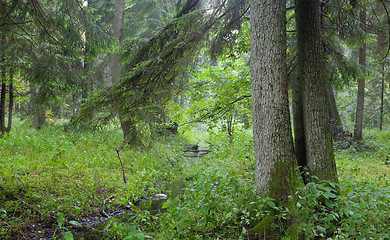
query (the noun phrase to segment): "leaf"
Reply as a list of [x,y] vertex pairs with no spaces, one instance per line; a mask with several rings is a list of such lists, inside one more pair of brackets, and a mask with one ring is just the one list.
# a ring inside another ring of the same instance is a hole
[[228,219],[232,216],[232,212],[228,212],[225,216],[226,219]]
[[68,240],[74,240],[73,235],[71,232],[66,232],[63,239]]
[[169,206],[169,202],[165,202],[162,206],[161,208],[164,209],[168,207]]
[[280,210],[278,208],[273,201],[267,201],[267,204],[272,208],[276,210]]
[[82,227],[82,223],[81,225],[79,222],[72,220],[73,221],[69,221],[69,224],[80,227]]
[[316,227],[317,229],[320,233],[324,233],[325,234],[326,233],[326,229],[325,228],[321,226],[318,226]]
[[324,191],[323,196],[327,199],[333,198],[333,199],[337,197],[338,196],[330,192],[325,192]]
[[332,201],[328,199],[325,199],[325,203],[327,207],[332,208],[334,207],[334,205]]

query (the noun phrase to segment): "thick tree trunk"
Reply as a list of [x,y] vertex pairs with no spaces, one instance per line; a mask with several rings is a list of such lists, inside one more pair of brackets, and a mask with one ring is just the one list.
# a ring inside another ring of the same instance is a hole
[[145,148],[145,146],[141,139],[140,139],[138,134],[135,128],[136,128],[135,124],[131,119],[127,119],[125,120],[120,117],[121,127],[123,132],[124,138],[125,141],[132,144],[133,145],[141,148]]
[[312,176],[316,176],[322,180],[326,180],[337,181],[337,175],[333,149],[327,103],[326,90],[326,81],[323,69],[325,65],[321,37],[321,0],[296,0],[295,8],[296,12],[297,37],[298,57],[298,78],[300,78],[303,84],[303,92],[302,96],[303,104],[303,123],[304,127],[306,159],[307,165],[302,167],[306,168]]
[[[354,137],[355,141],[361,141],[362,139],[363,120],[364,114],[364,106],[365,84],[365,79],[361,77],[358,81],[357,103],[356,115],[355,122],[354,133]],[[364,45],[359,49],[359,64],[362,66],[366,66],[366,44],[362,44]],[[365,6],[361,12],[360,11],[360,16],[361,28],[365,30],[366,18],[366,10]]]
[[272,216],[262,220],[254,229],[261,236],[272,234],[277,234],[278,240],[281,235],[288,235],[293,239],[297,239],[296,201],[294,197],[297,181],[297,174],[295,174],[296,159],[294,157],[289,111],[286,63],[286,21],[285,16],[286,0],[257,0],[252,2],[251,13],[251,67],[252,89],[252,106],[255,161],[255,186],[258,194],[268,196],[275,199],[277,204],[281,208],[288,208],[292,214],[279,224],[283,224],[277,233],[270,232],[273,220]]

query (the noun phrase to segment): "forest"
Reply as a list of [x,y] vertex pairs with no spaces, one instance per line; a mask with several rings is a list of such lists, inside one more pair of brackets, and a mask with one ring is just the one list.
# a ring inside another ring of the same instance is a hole
[[0,239],[10,240],[17,239],[250,239],[278,240],[313,239],[390,239],[390,2],[386,0],[0,0]]

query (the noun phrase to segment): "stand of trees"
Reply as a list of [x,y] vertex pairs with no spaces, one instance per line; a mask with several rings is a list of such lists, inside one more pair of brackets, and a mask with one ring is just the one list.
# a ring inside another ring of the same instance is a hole
[[[337,110],[334,90],[357,85],[357,97],[349,117],[354,116],[354,140],[361,142],[365,111],[378,108],[370,105],[375,97],[368,95],[372,101],[367,104],[365,90],[368,76],[380,77],[380,117],[380,129],[387,114],[386,66],[388,54],[382,50],[388,48],[388,3],[381,1],[369,1],[271,0],[252,0],[202,1],[198,0],[176,1],[148,0],[82,1],[75,0],[55,1],[38,0],[18,1],[0,0],[0,76],[1,80],[0,103],[0,131],[2,136],[11,131],[13,112],[16,105],[20,115],[30,116],[33,127],[39,129],[50,115],[72,118],[71,123],[77,126],[100,126],[119,119],[125,142],[143,148],[151,145],[159,128],[174,121],[188,121],[182,116],[191,112],[191,120],[223,119],[229,136],[233,137],[234,124],[241,122],[249,128],[249,108],[252,112],[256,169],[256,190],[259,195],[273,198],[280,209],[288,209],[290,214],[282,223],[286,232],[272,232],[269,226],[277,220],[273,218],[262,219],[255,228],[259,234],[287,235],[297,239],[296,201],[294,194],[297,187],[309,181],[311,176],[337,183],[337,172],[334,158],[332,138],[344,140],[349,136]],[[206,82],[206,74],[200,74],[201,81],[190,77],[201,68],[214,72]],[[199,110],[199,103],[205,95],[209,100],[207,109]],[[292,90],[292,114],[289,105],[289,86]],[[371,41],[378,41],[377,50],[367,45]],[[231,75],[225,76],[220,69],[231,69]],[[225,86],[232,91],[223,91],[221,86]],[[217,78],[218,84],[209,84]],[[290,121],[291,114],[293,119],[293,128]]]

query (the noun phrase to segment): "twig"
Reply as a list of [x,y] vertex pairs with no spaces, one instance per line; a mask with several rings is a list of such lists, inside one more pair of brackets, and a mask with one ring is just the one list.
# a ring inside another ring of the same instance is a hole
[[103,200],[103,204],[101,212],[101,215],[106,218],[110,217],[109,216],[105,211],[104,206],[105,208],[106,201],[112,199],[114,197],[115,197],[116,194],[114,194],[112,195],[107,198]]
[[125,184],[127,183],[125,173],[123,164],[122,160],[120,156],[119,150],[116,148],[117,154],[121,164],[123,177],[123,180]]

